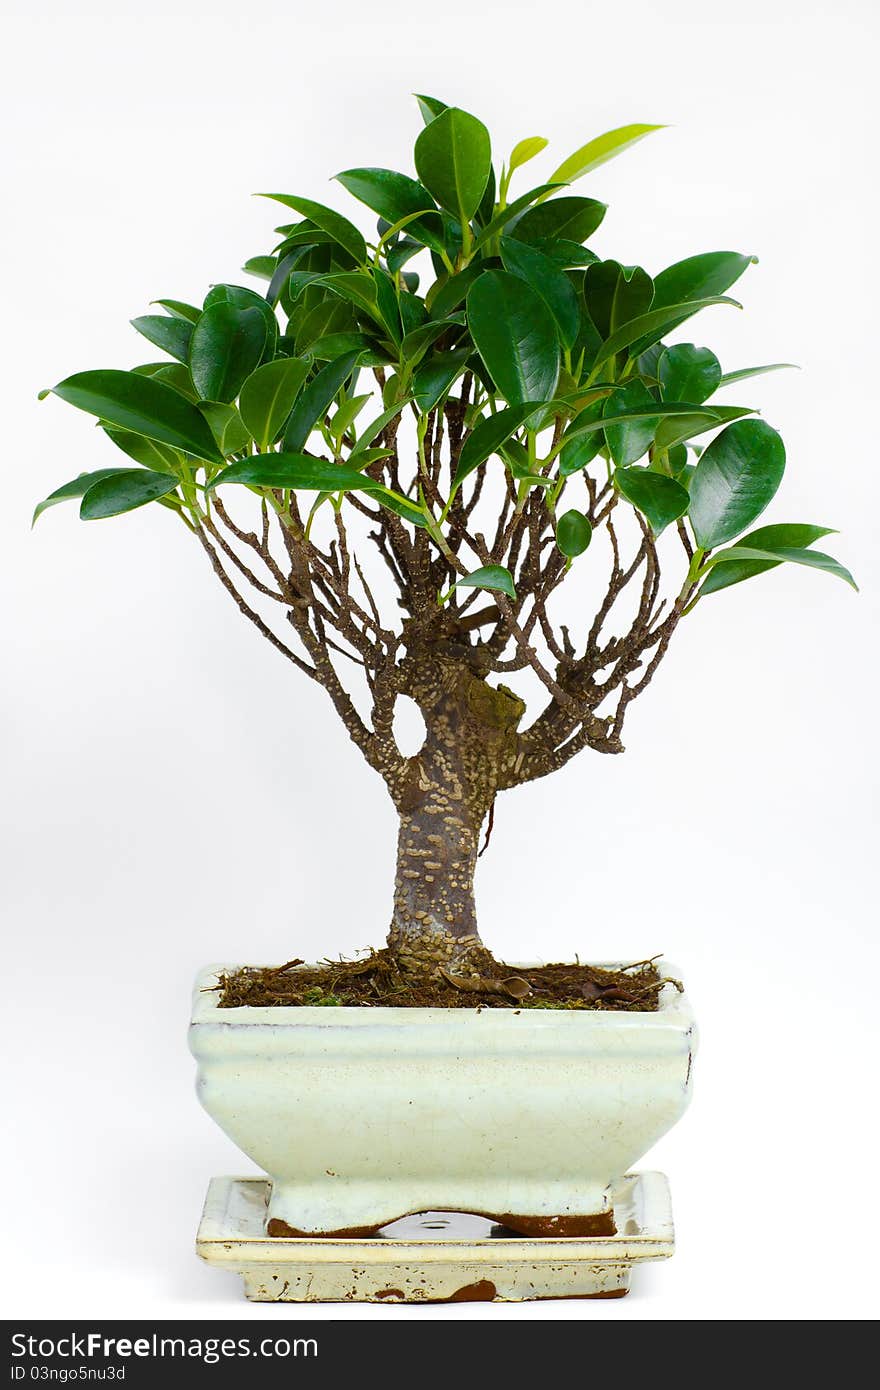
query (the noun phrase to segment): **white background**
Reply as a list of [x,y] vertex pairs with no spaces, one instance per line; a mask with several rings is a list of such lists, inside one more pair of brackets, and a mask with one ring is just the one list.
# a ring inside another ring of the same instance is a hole
[[680,1248],[673,1262],[640,1272],[633,1295],[619,1303],[322,1310],[333,1318],[856,1318],[877,1310],[872,1176],[877,1164],[876,1082],[877,454],[872,363],[877,330],[877,12],[868,0],[591,3],[349,3],[50,0],[7,6],[4,137],[2,609],[4,989],[4,1312],[6,1316],[209,1316],[287,1321],[297,1309],[245,1305],[235,1279],[199,1265],[190,1251],[208,1176],[248,1167],[195,1104],[185,1038],[190,978],[209,959],[273,961],[380,943],[389,914],[394,822],[383,788],[349,744],[326,700],[256,636],[223,596],[194,541],[157,507],[88,527],[60,507],[28,531],[33,502],[78,472],[116,461],[86,417],[35,393],[80,368],[132,365],[153,355],[126,324],[159,294],[193,300],[270,244],[273,210],[250,193],[276,187],[347,206],[329,174],[360,163],[408,169],[419,119],[410,91],[432,92],[485,118],[500,155],[525,134],[552,137],[539,177],[590,136],[631,120],[672,125],[591,177],[589,191],[612,205],[594,247],[654,271],[692,252],[730,248],[761,255],[737,288],[747,311],[711,310],[696,329],[730,368],[783,359],[803,369],[750,382],[747,396],[786,437],[790,471],[766,519],[818,521],[841,529],[827,544],[856,571],[863,592],[805,570],[780,571],[705,602],[685,625],[652,688],[630,714],[625,758],[583,755],[559,775],[503,799],[477,881],[483,936],[506,957],[636,958],[662,950],[683,968],[703,1028],[694,1107],[646,1162],[671,1175]]

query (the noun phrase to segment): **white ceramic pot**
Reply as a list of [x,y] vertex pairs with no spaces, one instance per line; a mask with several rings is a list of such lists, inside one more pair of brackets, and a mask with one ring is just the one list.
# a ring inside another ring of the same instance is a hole
[[579,1011],[494,1008],[426,1009],[335,1007],[218,1007],[214,986],[222,967],[211,967],[197,979],[190,1035],[202,1105],[225,1132],[273,1180],[266,1221],[269,1235],[366,1234],[407,1213],[450,1209],[487,1215],[526,1235],[582,1235],[614,1233],[608,1190],[680,1117],[688,1104],[696,1033],[686,996],[666,985],[657,1012]]

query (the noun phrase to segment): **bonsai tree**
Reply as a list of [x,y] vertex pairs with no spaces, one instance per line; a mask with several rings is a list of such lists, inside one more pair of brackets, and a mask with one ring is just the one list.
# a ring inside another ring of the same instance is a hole
[[[153,502],[189,531],[239,612],[300,672],[325,690],[351,740],[383,780],[400,817],[389,948],[402,969],[469,983],[491,980],[494,963],[480,942],[473,894],[480,837],[498,794],[557,771],[583,750],[618,755],[628,708],[650,683],[681,621],[723,590],[790,562],[854,580],[842,566],[814,546],[829,530],[809,523],[753,526],[779,488],[786,462],[781,436],[746,405],[727,403],[727,389],[783,364],[725,371],[709,347],[667,339],[709,305],[740,307],[727,293],[754,258],[729,251],[698,254],[653,274],[596,254],[586,246],[606,216],[606,205],[569,187],[658,127],[634,124],[592,139],[534,187],[513,196],[512,183],[548,143],[538,136],[520,141],[496,171],[487,128],[474,116],[429,97],[417,98],[424,122],[413,151],[416,177],[379,167],[348,169],[337,182],[380,219],[371,239],[337,210],[298,194],[269,194],[295,218],[276,229],[278,244],[244,266],[265,289],[216,283],[200,307],[168,298],[132,325],[166,357],[132,369],[82,371],[53,387],[55,395],[94,416],[124,459],[65,483],[36,509],[77,497],[83,520],[112,517]],[[394,740],[395,711],[402,696],[416,702],[425,722],[424,746],[407,758]],[[522,676],[530,679],[529,703],[510,686]]]

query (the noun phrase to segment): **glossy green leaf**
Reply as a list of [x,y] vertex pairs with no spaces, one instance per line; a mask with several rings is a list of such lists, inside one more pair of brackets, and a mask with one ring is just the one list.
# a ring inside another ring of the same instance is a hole
[[583,553],[589,545],[592,537],[592,527],[588,518],[581,512],[574,508],[565,512],[559,519],[556,526],[556,543],[561,553],[570,558],[575,558]]
[[656,341],[669,329],[703,308],[723,304],[741,308],[739,302],[724,296],[713,296],[705,299],[652,309],[648,312],[626,323],[604,342],[593,364],[593,371],[620,352],[636,343],[641,353],[651,342]]
[[207,490],[212,490],[221,484],[232,483],[301,490],[336,492],[350,489],[371,490],[383,486],[355,468],[295,452],[285,451],[252,456],[228,466],[209,483]]
[[710,444],[701,455],[690,485],[690,516],[698,544],[704,549],[713,548],[736,537],[758,517],[775,495],[785,469],[785,448],[779,434],[762,420],[738,420],[727,426]]
[[131,320],[131,325],[148,340],[180,361],[186,363],[188,359],[190,343],[193,331],[193,324],[181,318],[168,317],[164,315],[146,315]]
[[242,420],[260,449],[265,450],[276,440],[288,417],[309,370],[308,363],[294,356],[266,363],[251,374],[242,387],[239,404]]
[[[615,425],[608,425],[605,430],[605,437],[612,460],[620,468],[634,463],[646,453],[653,441],[659,417],[639,415],[636,419],[625,420]],[[657,404],[649,389],[641,381],[635,380],[622,387],[606,398],[603,405],[603,415],[607,418],[618,417],[628,411],[648,411]]]
[[650,276],[639,266],[623,266],[615,260],[606,260],[588,265],[584,279],[584,298],[593,323],[602,338],[606,339],[625,324],[648,312],[653,302],[654,287]]
[[701,404],[714,394],[723,379],[719,360],[710,349],[692,344],[679,344],[665,349],[658,362],[658,376],[663,399]]
[[[600,426],[604,408],[604,398],[600,397],[583,408],[571,422],[559,458],[559,472],[562,477],[571,476],[584,468],[600,453],[605,443],[604,433]],[[586,426],[590,427],[589,432],[583,432]]]
[[723,374],[720,379],[719,386],[724,386],[764,374],[784,369],[798,369],[795,363],[775,363],[766,365],[740,369]]
[[266,327],[266,344],[263,356],[266,361],[274,357],[279,334],[278,322],[273,307],[266,298],[248,287],[222,283],[213,286],[205,297],[204,308],[209,308],[218,303],[227,303],[239,310],[253,309],[261,315]]
[[480,204],[488,179],[491,166],[491,146],[489,133],[484,124],[472,115],[456,107],[449,107],[433,119],[421,132],[416,142],[414,154],[416,170],[422,183],[441,206],[456,217],[462,225],[470,221]]
[[198,407],[208,422],[221,453],[226,457],[242,451],[250,445],[252,436],[245,425],[237,408],[233,404],[209,401],[200,401]]
[[152,302],[163,308],[174,317],[193,324],[197,321],[203,309],[175,299],[158,299]]
[[[349,456],[349,463],[354,464],[369,447],[383,432],[392,421],[399,416],[405,407],[408,398],[404,398],[387,408],[377,417],[364,427]],[[362,468],[362,464],[358,462],[357,466]]]
[[415,180],[398,172],[381,168],[356,168],[339,173],[336,178],[351,194],[392,225],[415,214],[423,214],[407,224],[408,234],[436,251],[443,249],[442,226],[433,198],[423,186]]
[[[516,169],[528,162],[542,152],[549,142],[545,137],[535,137],[526,138],[518,142],[511,153],[508,163],[508,173],[512,174]],[[566,182],[566,179],[556,179],[551,182]]]
[[678,262],[661,272],[655,279],[655,307],[660,308],[724,294],[757,258],[732,252],[701,253]]
[[[155,380],[171,388],[177,393],[194,403],[198,403],[199,395],[195,388],[188,365],[180,363],[168,363],[162,365],[155,371],[150,374]],[[140,369],[135,368],[135,373]]]
[[284,437],[284,447],[287,452],[298,453],[304,446],[313,428],[325,415],[331,403],[354,369],[358,356],[358,352],[350,352],[328,363],[307,386],[303,388],[289,418]]
[[582,244],[595,232],[602,221],[607,210],[607,205],[592,199],[573,196],[562,196],[536,205],[525,212],[514,225],[511,235],[533,244],[549,238],[562,238]]
[[480,588],[500,592],[512,599],[516,599],[516,592],[513,578],[508,569],[498,565],[487,565],[479,568],[468,575],[457,580],[452,588]]
[[472,286],[467,295],[467,315],[472,338],[497,388],[510,404],[553,399],[560,370],[560,354],[555,322],[543,299],[524,281],[508,272],[486,271]]
[[108,423],[157,440],[209,461],[220,462],[222,458],[206,421],[194,405],[161,381],[135,373],[116,370],[99,370],[77,373],[52,388],[60,398]]
[[678,406],[676,413],[662,419],[656,430],[655,445],[658,450],[668,452],[684,442],[725,424],[753,413],[750,408],[732,407],[723,407],[714,403],[700,411],[695,409],[689,413],[686,406]]
[[[797,549],[803,549],[826,536],[834,533],[832,529],[808,524],[790,524],[782,523],[759,528],[742,538],[740,545],[773,553],[779,547]],[[781,564],[783,560],[723,559],[723,563],[717,563],[709,569],[700,587],[700,597],[719,591],[774,568]],[[720,560],[729,554],[723,550],[715,559]]]
[[465,478],[498,450],[510,437],[540,406],[542,402],[529,402],[524,404],[510,406],[479,421],[467,437],[462,447],[452,487],[457,488]]
[[552,176],[555,181],[571,183],[624,151],[654,131],[666,128],[662,125],[630,124],[609,131],[586,143],[564,161]]
[[127,473],[132,470],[125,468],[107,468],[90,472],[84,473],[56,490],[37,505],[33,514],[32,526],[44,511],[64,501],[80,498],[96,483],[106,478],[117,475]]
[[422,94],[415,94],[416,100],[425,125],[429,124],[438,116],[448,109],[447,105],[437,98]]
[[737,561],[752,562],[789,562],[821,570],[841,578],[854,589],[858,587],[851,573],[835,559],[822,552],[802,548],[774,546],[772,550],[752,545],[737,544],[713,557],[707,562],[708,566],[724,568],[726,564]]
[[619,468],[614,475],[614,485],[621,495],[645,515],[655,535],[660,535],[667,525],[685,514],[688,510],[689,498],[687,490],[676,480],[642,467]]
[[502,237],[500,245],[501,256],[505,269],[527,282],[543,300],[555,320],[561,341],[565,347],[571,348],[576,341],[580,325],[580,309],[576,293],[565,273],[557,268],[552,261],[531,245],[513,238]]
[[481,248],[530,207],[544,194],[556,191],[562,185],[547,183],[537,187],[522,195],[499,211],[491,221],[481,231],[474,244],[475,249]]
[[287,194],[267,194],[262,195],[292,208],[324,231],[359,264],[364,264],[367,260],[366,244],[361,233],[350,221],[336,211],[309,199]]
[[84,520],[103,519],[125,513],[165,496],[176,489],[177,480],[166,473],[153,472],[142,467],[114,473],[94,483],[84,494],[80,509],[80,517]]
[[378,502],[383,507],[420,528],[425,528],[427,524],[425,515],[409,501],[389,489],[379,488],[371,492],[371,499]]
[[424,413],[432,410],[449,391],[456,380],[464,371],[468,356],[468,349],[433,355],[431,360],[419,366],[413,378],[413,398],[419,410]]
[[270,255],[258,255],[247,260],[242,267],[245,272],[266,281],[271,281],[278,264],[278,257]]
[[182,460],[180,452],[147,437],[111,426],[105,425],[104,432],[118,448],[138,463],[155,471],[175,474]]
[[426,303],[433,319],[445,319],[463,304],[470,286],[485,270],[484,265],[479,262],[470,265],[460,272],[436,282],[437,286],[436,292],[430,292],[426,298]]
[[202,399],[229,403],[236,397],[244,382],[260,362],[266,340],[266,323],[260,312],[254,308],[238,309],[233,304],[221,301],[210,305],[193,328],[189,365],[193,381]]

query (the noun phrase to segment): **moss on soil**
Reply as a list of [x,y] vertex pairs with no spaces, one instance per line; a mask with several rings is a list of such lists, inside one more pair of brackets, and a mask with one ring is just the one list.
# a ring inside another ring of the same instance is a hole
[[656,1011],[661,987],[668,979],[660,975],[652,959],[614,970],[577,963],[561,963],[522,968],[495,962],[490,974],[459,977],[402,970],[393,953],[385,948],[359,960],[326,961],[311,967],[296,959],[276,968],[245,967],[219,977],[220,1008],[282,1006],[448,1008],[503,1007],[515,1009],[552,1008],[578,1010]]

